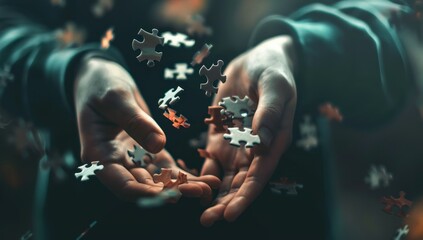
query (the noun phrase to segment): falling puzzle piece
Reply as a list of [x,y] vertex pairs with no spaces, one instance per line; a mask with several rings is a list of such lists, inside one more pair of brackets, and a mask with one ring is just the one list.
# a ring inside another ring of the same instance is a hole
[[182,63],[177,63],[179,64],[175,64],[175,69],[173,69],[165,68],[164,77],[166,79],[174,79],[176,73],[176,79],[179,80],[186,80],[187,78],[187,74],[193,74],[194,70],[195,69],[189,68],[188,69],[188,64]]
[[142,43],[137,40],[133,38],[132,44],[132,48],[134,51],[139,50],[141,51],[139,55],[136,57],[140,63],[141,62],[147,59],[147,66],[152,67],[156,66],[154,61],[160,61],[162,56],[162,52],[157,52],[155,49],[157,45],[163,45],[164,43],[164,38],[158,36],[158,31],[157,29],[153,29],[151,34],[145,31],[145,30],[141,28],[138,33],[138,35],[142,35],[144,39],[143,39]]
[[294,181],[289,181],[288,178],[281,178],[280,181],[275,182],[271,182],[269,183],[271,187],[271,191],[276,193],[281,194],[281,190],[287,190],[286,194],[289,195],[298,195],[297,188],[303,188],[303,186],[302,184],[298,184]]
[[305,135],[317,135],[317,128],[315,124],[313,122],[312,124],[311,116],[307,115],[304,116],[304,120],[299,126],[300,130],[300,134],[304,136]]
[[397,230],[397,234],[394,239],[395,240],[401,240],[405,239],[405,238],[408,234],[409,233],[409,229],[408,225],[405,225],[404,227]]
[[225,109],[221,111],[221,113],[227,116],[229,116],[233,118],[242,118],[253,115],[255,111],[255,108],[253,107],[253,103],[248,96],[245,96],[245,97],[241,99],[241,98],[237,96],[233,96],[231,97],[226,97],[222,99],[219,103],[219,106],[225,107],[223,108]]
[[205,58],[210,54],[211,48],[214,46],[211,44],[204,44],[202,48],[194,54],[194,55],[190,64],[192,65],[190,66],[194,66],[202,63]]
[[192,36],[195,35],[203,36],[204,35],[211,35],[213,31],[212,30],[210,27],[205,26],[204,22],[205,22],[203,17],[200,15],[194,15],[189,18],[187,22],[187,33]]
[[318,140],[316,136],[310,135],[308,135],[303,137],[297,141],[297,146],[302,148],[307,151],[309,151],[314,148],[318,146]]
[[173,88],[169,90],[166,92],[164,97],[159,99],[158,104],[159,104],[159,108],[164,110],[169,106],[167,105],[172,105],[176,103],[176,102],[180,100],[180,98],[179,96],[175,96],[177,95],[181,92],[185,90],[184,89],[178,86],[176,90]]
[[328,120],[333,121],[342,122],[343,118],[343,117],[338,108],[334,107],[333,105],[329,103],[325,103],[319,107],[319,111],[321,115],[325,116]]
[[104,49],[108,49],[110,47],[110,43],[114,38],[113,28],[109,28],[106,32],[101,41],[101,48]]
[[81,171],[77,173],[74,174],[76,178],[77,178],[81,177],[80,181],[85,181],[89,180],[89,176],[91,176],[95,175],[95,171],[100,170],[101,170],[105,167],[102,165],[98,165],[99,161],[93,161],[92,163],[91,161],[91,166],[87,167],[88,164],[84,164],[84,165],[77,167],[82,170]]
[[200,83],[200,89],[205,91],[205,95],[209,97],[214,93],[218,93],[218,87],[215,87],[214,84],[215,81],[220,81],[223,83],[227,82],[226,81],[226,76],[222,74],[222,68],[224,64],[223,60],[218,60],[217,65],[213,64],[210,68],[206,68],[204,65],[200,68],[199,73],[201,76],[205,76],[208,80],[204,83]]
[[180,33],[173,34],[170,32],[165,32],[161,35],[164,39],[164,44],[168,44],[169,46],[176,47],[180,47],[181,45],[185,45],[185,47],[190,47],[194,46],[195,42],[195,40],[189,40],[187,35]]
[[412,202],[405,198],[405,192],[401,191],[399,194],[400,196],[399,198],[395,198],[391,196],[389,198],[387,197],[382,197],[381,202],[383,204],[385,204],[385,208],[384,206],[383,211],[389,214],[393,214],[393,208],[396,207],[398,208],[398,211],[396,215],[403,218],[407,216],[406,210],[402,207],[407,207],[411,208],[412,204]]
[[190,125],[187,121],[187,118],[181,114],[178,116],[176,115],[176,111],[170,108],[167,108],[163,115],[171,121],[173,122],[173,126],[178,129],[181,127],[188,128],[190,127]]
[[388,187],[393,178],[392,174],[388,172],[387,171],[385,167],[383,166],[375,167],[377,166],[372,165],[370,168],[368,175],[365,179],[365,182],[369,184],[371,188],[372,189],[376,189],[380,187],[382,182],[384,187]]
[[102,17],[108,12],[112,10],[114,6],[114,0],[97,0],[97,2],[93,5],[92,9],[92,13],[97,17]]
[[260,139],[258,135],[254,135],[252,134],[252,130],[248,128],[244,128],[244,130],[239,130],[241,129],[235,127],[233,128],[228,128],[230,134],[225,134],[223,135],[224,139],[229,140],[230,140],[230,144],[234,146],[239,147],[244,143],[246,148],[251,148],[256,144],[260,144]]
[[172,180],[171,175],[172,177],[172,169],[164,168],[162,168],[160,174],[154,174],[153,177],[153,181],[156,183],[162,182],[164,185],[163,189],[168,189],[177,188],[179,185],[187,183],[187,175],[181,172],[179,172],[176,180]]
[[205,124],[214,124],[214,131],[218,133],[226,133],[227,131],[226,127],[224,126],[232,127],[233,125],[232,121],[224,115],[223,116],[221,112],[224,108],[220,106],[209,106],[208,109],[208,113],[210,116],[210,118],[205,118],[204,121]]
[[149,161],[153,160],[153,155],[144,149],[144,148],[134,145],[134,149],[133,151],[127,150],[128,155],[131,157],[133,162],[138,165],[142,167],[146,167],[147,165],[146,160],[145,162],[145,157],[147,157],[151,160]]

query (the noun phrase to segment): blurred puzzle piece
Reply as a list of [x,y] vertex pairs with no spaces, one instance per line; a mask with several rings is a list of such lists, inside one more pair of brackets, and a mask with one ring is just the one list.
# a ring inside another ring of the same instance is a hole
[[407,216],[406,209],[403,207],[407,207],[411,208],[412,204],[412,202],[405,198],[405,194],[407,194],[403,191],[399,192],[400,197],[399,198],[395,198],[391,196],[389,198],[387,197],[382,197],[381,202],[383,204],[385,204],[385,208],[384,206],[383,211],[389,214],[394,214],[394,207],[398,208],[398,211],[396,215],[403,218]]
[[221,111],[225,109],[221,106],[209,106],[208,109],[208,113],[210,116],[210,118],[205,118],[204,121],[205,124],[213,124],[214,126],[214,131],[218,133],[226,133],[227,131],[226,127],[224,126],[231,127],[233,126],[232,120],[223,115]]
[[106,32],[101,41],[101,48],[104,49],[108,49],[110,47],[110,43],[114,38],[113,28],[109,28]]
[[164,184],[163,189],[168,189],[177,188],[179,185],[187,183],[187,175],[181,172],[179,172],[176,180],[172,180],[172,169],[166,168],[162,168],[160,174],[154,174],[153,177],[153,181],[156,183],[162,182]]
[[208,43],[204,44],[202,48],[194,54],[191,62],[191,66],[194,66],[202,63],[205,58],[210,54],[211,48],[214,46],[211,44],[206,44]]
[[275,193],[280,194],[282,193],[281,190],[285,190],[287,191],[286,194],[289,195],[298,195],[297,188],[303,188],[303,185],[301,184],[296,183],[296,181],[289,181],[288,178],[284,177],[286,178],[282,178],[278,181],[269,183],[271,187],[271,191]]

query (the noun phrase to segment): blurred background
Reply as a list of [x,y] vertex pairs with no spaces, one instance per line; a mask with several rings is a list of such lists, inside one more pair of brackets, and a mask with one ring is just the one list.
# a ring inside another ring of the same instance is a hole
[[[319,130],[319,149],[301,156],[297,161],[312,162],[314,168],[316,179],[311,179],[322,185],[316,189],[325,200],[309,199],[299,199],[300,204],[295,205],[296,200],[280,200],[280,204],[291,204],[295,207],[296,231],[315,232],[314,239],[394,239],[398,229],[404,227],[404,219],[385,214],[379,198],[386,196],[398,197],[400,191],[405,191],[407,198],[417,202],[422,196],[423,170],[423,121],[416,107],[411,103],[398,116],[387,124],[371,130],[359,130],[347,128],[340,123],[329,122],[321,118],[313,119]],[[144,216],[155,217],[132,222],[134,211],[122,206],[108,191],[95,180],[81,186],[73,176],[79,163],[77,140],[60,136],[51,136],[47,131],[19,118],[10,117],[3,113],[5,126],[0,129],[0,239],[36,239],[37,227],[45,230],[52,239],[108,239],[107,230],[111,227],[120,227],[131,233],[139,231],[141,240],[144,226],[151,220],[159,225],[154,231],[167,230],[166,224],[172,224],[179,219],[160,219],[160,213],[147,211]],[[113,26],[115,38],[111,43],[128,59],[128,68],[136,80],[147,102],[154,103],[169,85],[163,83],[161,74],[147,70],[137,62],[130,44],[141,26],[146,29],[157,28],[162,32],[170,30],[186,32],[187,16],[201,17],[212,33],[196,37],[196,51],[205,43],[213,43],[212,58],[206,59],[207,66],[221,58],[226,63],[248,49],[248,41],[255,26],[262,17],[274,14],[287,16],[304,5],[315,3],[331,4],[337,1],[275,0],[237,0],[225,1],[191,0],[144,1],[136,0],[115,1],[55,0],[22,1],[21,9],[24,14],[57,32],[63,41],[73,41],[77,43],[99,42],[107,29]],[[197,154],[196,148],[206,145],[201,135],[208,127],[201,123],[206,115],[210,100],[201,93],[196,93],[181,100],[192,123],[190,131],[176,132],[156,108],[151,111],[168,136],[168,149],[177,158],[185,159],[190,168],[200,169],[202,161]],[[373,189],[365,182],[372,165],[385,167],[394,178],[389,186]],[[189,62],[194,52],[168,49],[159,69],[174,65],[175,58]],[[205,235],[218,239],[226,237],[199,226],[188,226],[202,239]],[[237,230],[250,232],[254,237],[261,228],[247,230],[244,226],[252,226],[252,222],[241,222],[237,226]],[[281,236],[291,220],[288,214],[281,222],[272,223],[280,228]],[[193,222],[197,222],[201,210],[194,210],[189,214]],[[310,208],[320,210],[321,217],[305,209]],[[175,207],[165,207],[165,211],[179,213]],[[155,91],[145,79],[157,82]],[[44,164],[40,164],[40,159],[45,158],[44,149],[49,157]],[[180,229],[186,234],[194,233],[189,229]],[[65,150],[65,145],[72,145],[73,149]],[[184,88],[188,91],[192,88],[187,84]],[[304,192],[310,186],[304,183]],[[187,200],[182,206],[193,203]],[[229,226],[221,226],[224,231]],[[125,235],[117,235],[124,239]]]

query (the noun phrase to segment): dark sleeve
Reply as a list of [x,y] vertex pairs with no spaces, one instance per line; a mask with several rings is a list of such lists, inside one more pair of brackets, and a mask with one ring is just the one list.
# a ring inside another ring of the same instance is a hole
[[252,37],[251,45],[257,44],[267,38],[279,35],[290,35],[294,40],[296,49],[299,56],[299,73],[295,76],[298,93],[298,107],[299,111],[311,113],[316,112],[319,105],[325,102],[330,102],[338,107],[344,116],[344,123],[351,125],[363,127],[371,127],[384,122],[399,111],[407,98],[411,85],[411,80],[404,52],[396,34],[389,26],[388,20],[378,13],[378,9],[374,9],[370,6],[363,6],[355,3],[355,5],[341,4],[335,7],[329,7],[318,4],[309,6],[298,11],[288,19],[280,16],[271,16],[263,20],[256,29]]
[[[0,103],[6,111],[36,123],[42,126],[60,125],[64,129],[70,124],[75,124],[75,116],[73,104],[73,84],[80,59],[84,57],[99,57],[109,59],[124,64],[123,59],[119,53],[113,48],[106,50],[100,49],[99,43],[76,46],[64,46],[59,42],[55,32],[31,19],[23,13],[30,6],[23,4],[13,4],[12,0],[10,4],[0,0],[0,71],[6,67],[10,67],[14,80],[10,82],[1,90]],[[25,1],[15,0],[19,3]]]

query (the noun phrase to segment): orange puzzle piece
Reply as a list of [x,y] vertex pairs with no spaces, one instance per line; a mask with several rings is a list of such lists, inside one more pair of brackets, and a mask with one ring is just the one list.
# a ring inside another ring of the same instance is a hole
[[181,184],[187,183],[187,175],[181,172],[178,173],[177,179],[173,181],[171,177],[172,175],[172,170],[167,168],[162,168],[160,174],[154,174],[153,176],[153,180],[155,183],[162,182],[164,185],[163,189],[175,188],[179,186]]
[[204,121],[205,124],[214,124],[215,126],[214,131],[218,132],[219,133],[226,133],[227,129],[223,126],[227,126],[232,127],[233,125],[230,119],[229,119],[225,116],[221,114],[221,112],[224,108],[221,106],[209,106],[208,109],[208,113],[210,116],[210,118],[205,118]]

